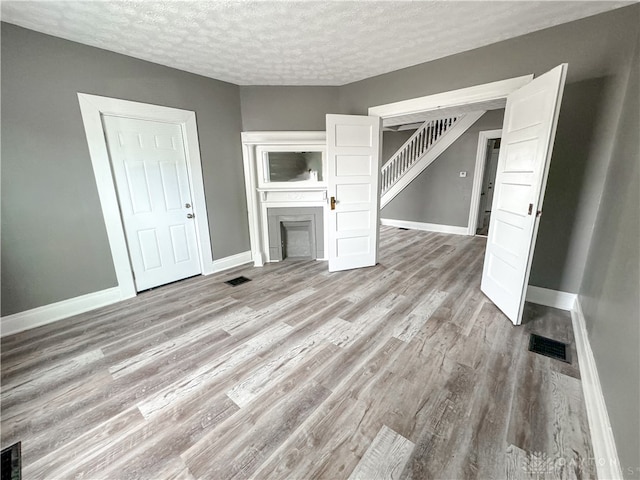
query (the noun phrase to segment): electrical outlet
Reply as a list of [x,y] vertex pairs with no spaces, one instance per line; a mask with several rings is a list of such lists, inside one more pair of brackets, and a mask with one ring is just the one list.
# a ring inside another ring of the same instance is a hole
[[467,177],[467,173],[466,171],[463,171],[459,172],[459,177],[461,178],[465,178]]

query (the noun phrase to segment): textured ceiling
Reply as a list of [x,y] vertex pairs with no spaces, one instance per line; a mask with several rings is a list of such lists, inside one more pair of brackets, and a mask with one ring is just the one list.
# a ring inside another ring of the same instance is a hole
[[45,33],[240,85],[340,85],[432,60],[623,6],[630,2],[569,1],[563,2],[546,1],[472,2],[434,1],[172,1],[3,1],[1,6],[2,20]]

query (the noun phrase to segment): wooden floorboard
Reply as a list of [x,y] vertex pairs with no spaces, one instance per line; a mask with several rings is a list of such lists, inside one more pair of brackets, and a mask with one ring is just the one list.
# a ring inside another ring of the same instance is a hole
[[[381,227],[379,265],[364,269],[329,274],[323,261],[286,261],[257,268],[242,266],[220,274],[196,277],[138,294],[136,298],[1,339],[1,447],[22,441],[23,478],[148,479],[324,479],[596,478],[569,313],[526,303],[524,325],[515,328],[479,290],[485,239]],[[564,363],[527,351],[529,333],[535,333],[568,343],[571,363]],[[241,274],[253,280],[233,288],[223,282]]]

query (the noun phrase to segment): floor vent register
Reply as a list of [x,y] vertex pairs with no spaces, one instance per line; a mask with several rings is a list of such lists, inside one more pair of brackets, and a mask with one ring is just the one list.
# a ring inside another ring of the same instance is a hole
[[240,276],[224,282],[225,283],[234,287],[250,281],[252,280],[243,276]]
[[566,363],[570,363],[568,356],[568,348],[567,344],[548,338],[534,334],[530,334],[529,351],[543,355]]

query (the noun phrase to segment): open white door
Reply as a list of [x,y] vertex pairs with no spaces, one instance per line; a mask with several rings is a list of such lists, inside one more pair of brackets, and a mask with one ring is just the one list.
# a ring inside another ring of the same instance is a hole
[[567,68],[567,64],[562,64],[508,95],[492,207],[492,216],[489,229],[482,278],[481,289],[504,313],[516,325],[521,323],[523,309],[544,195]]
[[328,177],[328,194],[331,204],[328,221],[328,255],[329,272],[372,266],[376,264],[379,232],[379,193],[381,130],[381,121],[380,117],[366,116],[338,115],[329,114],[326,118]]

